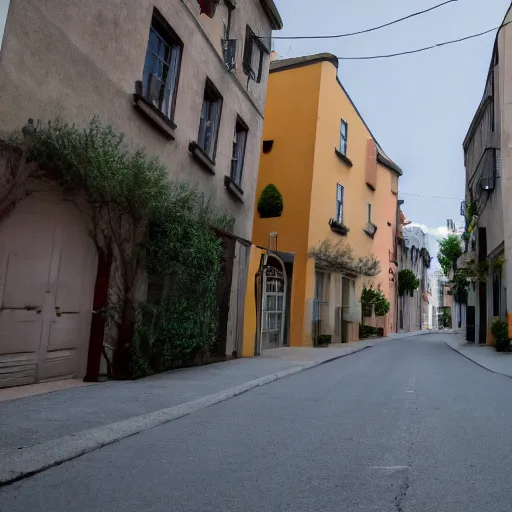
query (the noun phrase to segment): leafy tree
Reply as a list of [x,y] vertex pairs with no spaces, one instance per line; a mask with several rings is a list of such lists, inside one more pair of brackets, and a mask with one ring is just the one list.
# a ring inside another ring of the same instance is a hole
[[457,260],[462,254],[462,249],[460,239],[457,235],[448,235],[447,237],[442,239],[439,243],[439,251],[437,257],[443,271],[446,276],[450,275],[450,270],[457,271]]
[[411,270],[407,269],[401,269],[398,274],[398,281],[399,295],[402,297],[407,293],[412,296],[415,290],[419,289],[419,280]]

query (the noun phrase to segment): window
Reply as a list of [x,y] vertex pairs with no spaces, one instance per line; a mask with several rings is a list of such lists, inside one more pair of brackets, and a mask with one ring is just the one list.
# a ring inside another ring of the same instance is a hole
[[336,215],[335,220],[339,223],[343,223],[343,206],[344,192],[344,188],[341,184],[337,184],[336,197]]
[[151,24],[143,74],[142,93],[145,99],[168,118],[173,121],[182,51],[182,42],[159,13],[155,10]]
[[217,141],[222,105],[222,97],[210,80],[206,83],[201,113],[198,140],[198,145],[209,158],[214,162],[216,149]]
[[235,127],[233,142],[233,151],[231,165],[231,172],[230,177],[240,188],[241,186],[246,144],[248,131],[247,126],[238,118]]
[[372,211],[372,206],[370,203],[366,203],[367,215],[367,223],[370,224],[372,223],[371,215]]
[[348,123],[342,119],[341,121],[340,132],[340,145],[339,149],[341,153],[345,156],[347,155],[347,151],[348,131]]
[[270,53],[261,41],[254,33],[251,28],[247,25],[243,62],[244,72],[252,79],[259,83],[261,81],[264,57],[265,53]]

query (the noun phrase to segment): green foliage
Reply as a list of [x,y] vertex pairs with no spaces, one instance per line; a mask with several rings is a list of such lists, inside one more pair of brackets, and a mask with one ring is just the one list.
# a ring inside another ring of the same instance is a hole
[[495,347],[497,351],[502,352],[510,352],[510,343],[508,331],[508,322],[501,320],[495,320],[492,325],[491,331],[495,338]]
[[442,309],[441,318],[441,322],[443,327],[446,328],[451,328],[452,326],[452,321],[451,308],[447,307],[446,307]]
[[462,249],[460,239],[457,235],[449,235],[441,240],[440,239],[439,245],[438,260],[445,275],[448,276],[451,270],[455,271],[456,269],[458,259],[462,254]]
[[[131,334],[129,339],[118,339],[118,350],[126,351],[131,376],[139,377],[189,364],[199,355],[208,353],[217,336],[217,316],[216,291],[220,273],[222,248],[212,226],[228,231],[232,230],[234,222],[232,217],[217,210],[210,199],[193,186],[168,181],[166,168],[142,149],[132,150],[126,144],[123,136],[94,118],[86,129],[57,120],[33,137],[28,155],[59,182],[66,193],[77,201],[84,195],[88,206],[80,210],[89,216],[91,233],[98,246],[111,246],[122,274],[119,305],[111,302],[106,310],[121,310],[117,314],[119,331]],[[144,271],[161,285],[163,293],[147,302],[139,303],[140,282]]]
[[414,291],[418,289],[420,284],[418,279],[412,271],[408,269],[403,269],[398,272],[398,289],[399,295],[403,297],[406,293],[407,294],[413,295]]
[[316,338],[316,346],[328,345],[331,344],[332,340],[332,335],[318,335]]
[[358,257],[351,246],[343,239],[335,244],[328,240],[325,240],[316,247],[310,250],[309,256],[315,258],[317,267],[325,270],[329,270],[335,272],[347,272],[372,277],[378,275],[381,271],[379,260],[372,254],[362,257]]
[[361,339],[365,339],[373,336],[378,337],[383,337],[384,335],[384,329],[365,325],[361,323],[359,326],[359,338]]
[[364,286],[361,296],[361,302],[363,310],[363,316],[367,317],[371,316],[373,307],[376,316],[385,316],[390,310],[391,305],[380,288],[374,289],[373,286],[368,287]]
[[454,298],[457,303],[462,304],[467,304],[469,288],[469,283],[466,272],[464,270],[458,269],[455,274],[451,287],[451,291]]
[[272,184],[268,184],[262,191],[257,207],[259,213],[261,218],[280,217],[283,210],[283,198],[276,186]]

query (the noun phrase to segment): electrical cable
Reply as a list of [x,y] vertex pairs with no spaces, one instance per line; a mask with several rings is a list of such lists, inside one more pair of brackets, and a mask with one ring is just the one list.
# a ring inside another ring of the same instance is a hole
[[305,36],[281,36],[273,37],[273,39],[280,40],[295,40],[318,39],[332,39],[349,37],[376,31],[381,29],[424,14],[437,9],[451,3],[457,2],[461,0],[448,0],[429,8],[381,25],[371,28],[355,32],[333,35]]
[[[480,37],[487,34],[499,29],[505,24],[482,32],[461,38],[444,42],[421,48],[413,50],[395,53],[372,56],[344,57],[338,57],[339,60],[369,60],[389,58],[406,55],[414,54],[426,51],[440,47],[449,45]],[[507,24],[512,23],[512,22],[508,22]]]
[[399,195],[405,195],[417,197],[433,199],[442,199],[453,200],[462,201],[462,199],[454,197],[440,196],[433,196],[410,193],[408,193],[399,191]]

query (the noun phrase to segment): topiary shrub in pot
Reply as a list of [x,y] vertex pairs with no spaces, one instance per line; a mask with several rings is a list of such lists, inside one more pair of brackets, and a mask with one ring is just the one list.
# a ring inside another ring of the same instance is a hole
[[501,352],[510,352],[510,340],[508,334],[508,322],[501,320],[495,320],[492,325],[492,333],[495,339],[495,345],[496,351]]
[[258,212],[261,218],[265,218],[280,217],[283,210],[283,197],[275,185],[269,184],[263,189],[257,205]]

